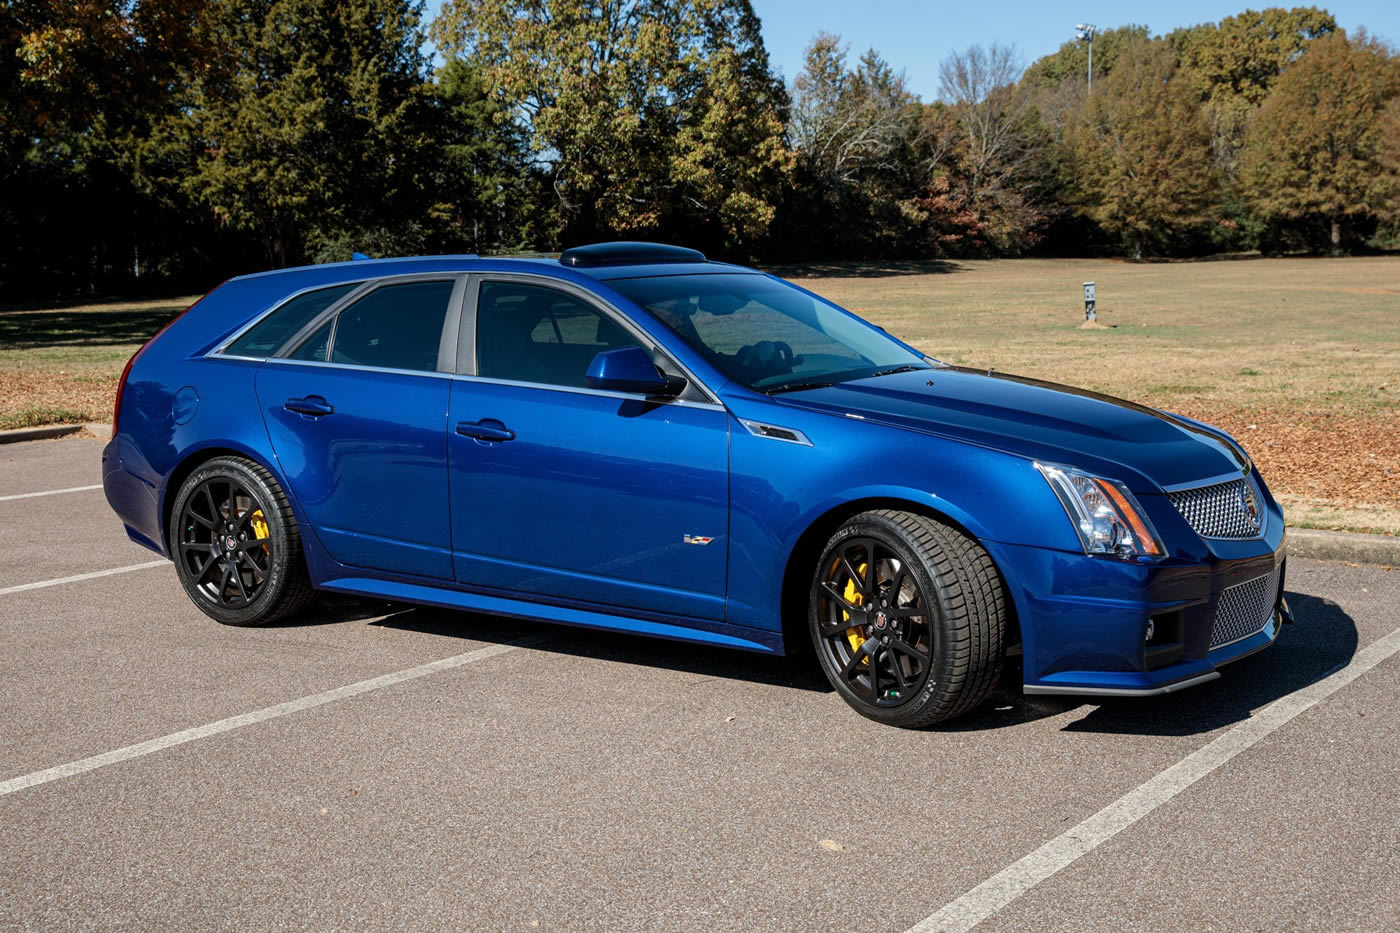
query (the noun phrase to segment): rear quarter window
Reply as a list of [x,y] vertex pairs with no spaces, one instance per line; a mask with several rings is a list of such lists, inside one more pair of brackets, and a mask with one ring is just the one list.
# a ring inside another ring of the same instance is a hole
[[223,351],[225,355],[264,358],[272,355],[290,338],[320,313],[361,283],[350,283],[305,292],[284,303],[227,346]]

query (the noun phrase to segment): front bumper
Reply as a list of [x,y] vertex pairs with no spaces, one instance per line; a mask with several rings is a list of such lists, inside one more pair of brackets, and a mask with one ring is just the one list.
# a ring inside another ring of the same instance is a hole
[[1023,688],[1026,693],[1104,696],[1147,696],[1174,692],[1219,678],[1220,667],[1271,646],[1291,616],[1284,596],[1286,542],[1282,517],[1274,504],[1264,537],[1241,540],[1195,539],[1161,563],[1130,563],[1017,545],[1005,548],[1009,582],[1018,611],[1023,641]]

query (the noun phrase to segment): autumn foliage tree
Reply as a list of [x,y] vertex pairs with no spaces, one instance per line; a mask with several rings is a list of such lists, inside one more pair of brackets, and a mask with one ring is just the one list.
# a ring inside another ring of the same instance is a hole
[[1336,23],[1332,15],[1316,7],[1274,8],[1259,11],[1249,10],[1219,21],[1176,30],[1165,38],[1177,51],[1186,76],[1199,88],[1212,132],[1212,153],[1218,169],[1232,176],[1250,117],[1268,96],[1281,74],[1302,55],[1312,42],[1336,31]]
[[1381,119],[1390,101],[1400,95],[1400,64],[1383,44],[1364,35],[1350,38],[1340,32],[1316,42],[1283,73],[1250,126],[1242,157],[1241,180],[1256,211],[1268,219],[1313,223],[1325,231],[1330,251],[1340,252],[1348,223],[1375,214],[1386,198],[1387,175],[1381,163],[1384,125]]
[[941,131],[946,140],[941,155],[931,160],[933,184],[923,206],[927,209],[946,200],[963,210],[963,217],[976,217],[974,242],[988,244],[1001,253],[1015,253],[1035,242],[1047,217],[1046,193],[1051,180],[1047,135],[1039,121],[1031,92],[1017,81],[1023,68],[1013,48],[994,43],[988,47],[977,45],[951,55],[940,68],[941,99],[947,108]]
[[1214,193],[1209,147],[1210,133],[1200,109],[1199,95],[1176,65],[1171,49],[1160,41],[1142,41],[1125,50],[1113,71],[1094,88],[1077,120],[1066,129],[1067,198],[1107,232],[1120,238],[1138,258],[1169,238],[1205,221]]
[[[909,250],[917,233],[904,208],[918,184],[917,159],[912,148],[921,108],[899,74],[873,50],[866,51],[854,64],[848,63],[848,48],[836,34],[819,33],[808,47],[803,67],[790,86],[791,104],[788,137],[796,159],[796,174],[781,206],[784,223],[774,237],[799,258],[899,255]],[[839,227],[828,223],[831,217],[841,217]]]

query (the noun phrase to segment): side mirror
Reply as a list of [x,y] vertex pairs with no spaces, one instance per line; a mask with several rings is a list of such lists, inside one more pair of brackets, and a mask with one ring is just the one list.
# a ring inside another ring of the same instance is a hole
[[685,383],[678,380],[669,380],[652,361],[650,356],[642,347],[633,346],[599,352],[593,359],[586,373],[587,384],[590,388],[648,395],[676,395]]

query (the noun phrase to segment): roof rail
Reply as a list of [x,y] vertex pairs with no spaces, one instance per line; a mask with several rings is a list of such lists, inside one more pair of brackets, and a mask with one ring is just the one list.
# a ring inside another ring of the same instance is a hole
[[708,261],[703,253],[692,249],[665,244],[636,241],[616,241],[579,246],[564,251],[559,258],[560,265],[572,267],[585,267],[661,263],[703,263]]

